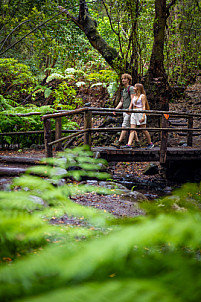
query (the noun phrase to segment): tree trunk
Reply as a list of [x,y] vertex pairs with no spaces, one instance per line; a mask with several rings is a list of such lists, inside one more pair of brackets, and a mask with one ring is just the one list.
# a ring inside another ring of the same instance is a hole
[[[175,4],[176,0],[172,0],[166,8],[166,0],[155,0],[155,17],[153,29],[154,31],[154,40],[150,62],[150,66],[147,74],[142,81],[147,92],[147,96],[152,109],[169,110],[168,102],[170,95],[170,90],[164,66],[164,57],[163,53],[165,34],[166,20],[169,15],[170,7]],[[125,70],[125,62],[123,65],[121,58],[116,49],[110,47],[100,35],[97,30],[97,24],[95,20],[90,17],[85,0],[80,0],[79,14],[78,18],[73,17],[67,10],[62,7],[58,8],[65,13],[71,21],[72,21],[84,32],[92,46],[99,52],[110,66],[119,74],[123,72],[128,72],[134,75],[133,83],[135,83],[137,79],[137,74],[131,70],[136,70],[135,66],[130,66],[126,63],[126,67],[130,70]]]
[[169,106],[168,101],[170,97],[170,88],[168,82],[167,75],[165,71],[164,64],[164,54],[163,56],[165,33],[166,21],[167,15],[166,0],[155,0],[155,16],[153,28],[154,34],[154,40],[148,73],[146,75],[143,80],[145,88],[147,92],[147,97],[149,101],[151,109],[164,110],[168,110]]

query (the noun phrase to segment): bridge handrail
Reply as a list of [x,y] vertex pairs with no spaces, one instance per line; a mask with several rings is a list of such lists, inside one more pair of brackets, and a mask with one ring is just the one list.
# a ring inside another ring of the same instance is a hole
[[[93,112],[96,114],[100,114],[106,112],[111,113],[112,116],[114,111],[115,112],[121,114],[124,112],[131,113],[135,113],[136,111],[137,110],[129,109],[118,109],[106,108],[88,107],[84,107],[86,108],[81,108],[73,110],[69,110],[56,113],[48,114],[43,115],[42,118],[43,122],[46,119],[53,118],[57,118],[75,114],[83,113],[88,111]],[[139,113],[146,113],[149,115],[161,115],[166,114],[174,116],[191,117],[201,117],[201,114],[189,113],[185,113],[173,111],[168,111],[150,110],[138,110]]]
[[[126,130],[121,127],[105,128],[92,128],[92,114],[97,115],[105,115],[106,112],[109,115],[113,115],[113,111],[117,114],[122,114],[122,112],[132,113],[137,111],[135,110],[106,108],[88,107],[78,109],[60,112],[52,114],[47,114],[41,117],[44,123],[44,137],[46,153],[46,157],[52,157],[52,146],[55,145],[57,146],[57,150],[61,149],[61,142],[79,135],[84,135],[84,143],[91,146],[91,132],[106,132]],[[147,110],[140,110],[137,112],[144,112],[150,115],[161,116],[161,127],[157,128],[148,128],[149,131],[154,131],[161,132],[160,162],[165,164],[167,150],[168,132],[181,131],[187,132],[187,145],[192,147],[192,135],[193,131],[200,131],[201,129],[197,129],[193,128],[193,117],[201,118],[201,114],[190,113],[186,113],[171,111]],[[84,130],[80,130],[73,134],[66,137],[61,137],[61,118],[67,116],[74,114],[84,114]],[[188,119],[188,128],[169,128],[168,120],[170,116],[186,118]],[[51,142],[51,118],[56,119],[55,136],[55,140]],[[145,129],[139,128],[126,128],[127,131],[131,129],[133,130],[142,131]]]

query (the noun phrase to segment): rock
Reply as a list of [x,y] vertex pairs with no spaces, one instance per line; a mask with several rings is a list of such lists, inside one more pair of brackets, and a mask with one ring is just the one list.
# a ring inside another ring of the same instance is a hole
[[145,195],[137,191],[131,191],[126,193],[120,194],[120,195],[123,200],[127,200],[134,203],[137,202],[148,200]]
[[[128,189],[124,186],[118,183],[110,181],[99,181],[101,182],[95,181],[88,181],[85,183],[92,185],[98,185],[105,188],[113,190],[118,190],[118,194],[123,201],[128,201],[133,203],[145,200],[148,200],[145,195],[137,191],[132,191]],[[113,194],[117,194],[117,192],[116,192]],[[113,195],[112,193],[111,195]]]
[[179,144],[179,146],[186,147],[187,145],[186,141],[180,141]]
[[55,167],[52,171],[51,176],[61,176],[65,177],[67,173],[67,170],[63,169],[64,168]]
[[39,197],[34,195],[30,195],[30,200],[34,202],[32,203],[34,203],[47,207],[47,203],[42,199]]
[[130,192],[130,190],[129,190],[124,186],[118,183],[114,182],[110,181],[112,182],[106,181],[101,181],[97,184],[100,186],[102,186],[108,189],[115,189],[127,192]]
[[87,185],[91,185],[98,186],[98,181],[96,180],[88,180],[85,182],[81,182],[81,184],[85,184],[86,182]]
[[167,194],[171,193],[172,191],[172,187],[168,186],[166,186],[163,191]]
[[157,165],[152,163],[147,167],[147,168],[143,174],[146,175],[155,175],[159,173],[159,169]]

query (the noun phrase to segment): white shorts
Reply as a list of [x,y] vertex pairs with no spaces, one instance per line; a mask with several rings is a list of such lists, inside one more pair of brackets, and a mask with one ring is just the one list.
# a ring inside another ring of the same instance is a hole
[[[137,113],[132,113],[131,116],[131,124],[134,125],[142,125],[146,124],[147,118],[145,114],[145,119],[141,124],[140,121],[142,119],[143,113],[139,113],[135,112]],[[137,111],[139,110],[137,109],[133,109]]]
[[122,127],[125,128],[129,128],[130,126],[130,121],[131,115],[126,113],[125,111],[123,114],[123,120]]

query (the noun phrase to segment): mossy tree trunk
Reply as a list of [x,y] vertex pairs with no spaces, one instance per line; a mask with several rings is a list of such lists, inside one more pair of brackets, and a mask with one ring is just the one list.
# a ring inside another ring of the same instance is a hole
[[147,92],[147,96],[150,103],[152,109],[165,110],[169,109],[168,101],[170,97],[170,88],[168,84],[168,81],[164,66],[164,53],[163,55],[164,47],[165,33],[167,14],[166,0],[155,0],[155,17],[153,27],[154,36],[154,40],[150,62],[148,71],[143,80],[145,88]]
[[166,21],[170,14],[170,8],[175,5],[177,0],[173,0],[167,5],[165,0],[155,0],[155,17],[153,26],[154,36],[154,40],[150,62],[149,68],[147,73],[143,80],[145,88],[147,92],[147,96],[151,106],[151,109],[164,110],[169,110],[169,101],[171,97],[171,90],[168,81],[167,75],[165,71],[164,64],[164,45],[165,39]]
[[79,16],[77,17],[72,16],[67,10],[60,6],[59,7],[60,11],[63,11],[71,21],[73,21],[85,34],[91,44],[103,57],[110,66],[115,70],[119,69],[119,68],[121,64],[116,64],[116,60],[117,62],[121,61],[121,59],[116,49],[108,45],[104,39],[102,38],[97,30],[97,22],[89,15],[87,6],[85,1],[80,1],[79,14]]

